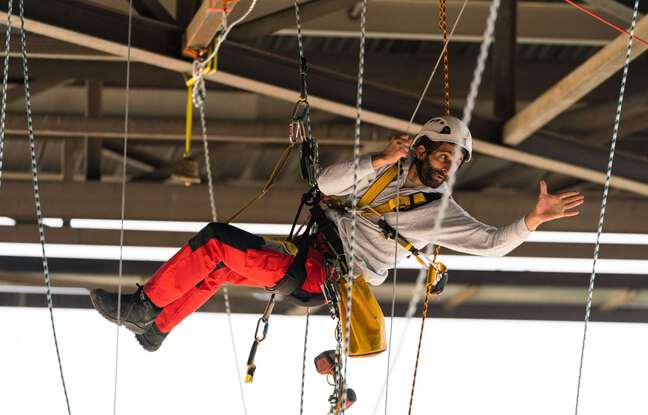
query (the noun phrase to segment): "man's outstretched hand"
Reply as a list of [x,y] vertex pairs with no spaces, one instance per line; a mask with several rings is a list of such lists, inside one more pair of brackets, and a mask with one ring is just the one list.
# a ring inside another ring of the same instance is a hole
[[529,230],[534,231],[543,223],[560,218],[576,216],[579,212],[576,208],[584,203],[584,196],[578,192],[567,192],[555,195],[549,194],[547,189],[547,185],[545,181],[541,179],[540,184],[540,190],[534,210],[525,217],[525,222]]

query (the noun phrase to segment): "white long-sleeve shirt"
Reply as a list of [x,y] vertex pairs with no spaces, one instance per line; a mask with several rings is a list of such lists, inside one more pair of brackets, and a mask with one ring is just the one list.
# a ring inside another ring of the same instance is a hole
[[[407,211],[398,213],[398,232],[418,249],[422,249],[432,242],[454,250],[471,254],[489,256],[503,256],[524,242],[530,234],[523,217],[508,226],[494,227],[480,222],[463,209],[451,198],[448,205],[439,235],[433,235],[434,223],[440,211],[441,199]],[[354,257],[354,274],[364,276],[368,283],[379,286],[386,279],[388,269],[393,268],[396,248],[396,262],[400,262],[409,254],[405,249],[386,239],[377,225],[365,218],[357,217]],[[319,188],[325,195],[350,197],[353,191],[353,161],[346,161],[329,166],[321,171],[318,181]],[[360,156],[357,193],[358,197],[362,196],[372,182],[384,172],[389,166],[373,169],[371,154]],[[447,193],[448,188],[445,182],[437,188],[415,185],[407,180],[408,172],[413,160],[409,159],[402,163],[403,171],[400,177],[400,195],[406,195],[418,192],[430,192]],[[337,225],[347,257],[350,244],[351,215],[337,210],[326,208],[326,214]],[[397,180],[393,180],[369,206],[376,206],[396,197]],[[396,228],[396,212],[384,214],[384,218],[390,226]]]

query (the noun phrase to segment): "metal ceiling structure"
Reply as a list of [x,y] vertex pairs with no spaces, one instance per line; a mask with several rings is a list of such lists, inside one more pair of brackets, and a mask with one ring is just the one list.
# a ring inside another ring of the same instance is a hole
[[[620,78],[623,37],[561,1],[503,1],[495,41],[471,126],[475,138],[476,159],[460,172],[454,197],[474,216],[487,223],[503,226],[532,209],[539,178],[546,179],[551,190],[579,189],[588,195],[580,216],[546,225],[542,230],[595,232]],[[47,242],[61,244],[117,245],[119,231],[71,228],[70,218],[119,219],[128,1],[119,0],[25,0],[36,138],[45,216],[64,219],[62,228],[47,228]],[[297,49],[292,1],[261,2],[246,21],[234,29],[218,54],[219,71],[208,76],[207,114],[218,209],[223,217],[234,212],[260,188],[282,148],[287,144],[287,122],[299,89]],[[181,56],[181,35],[199,4],[199,0],[134,0],[132,67],[126,202],[126,219],[180,221],[207,221],[209,214],[206,185],[185,187],[171,181],[171,166],[183,156],[185,93],[183,76],[191,72],[191,62]],[[436,3],[422,0],[371,0],[368,6],[368,32],[362,137],[363,151],[380,151],[391,133],[403,130],[442,45],[436,23]],[[351,156],[359,25],[355,0],[311,0],[303,5],[305,53],[309,61],[309,89],[313,111],[313,131],[320,144],[322,165]],[[434,301],[431,316],[582,320],[589,273],[451,270],[449,291]],[[646,46],[635,44],[605,227],[605,232],[648,233],[648,90]],[[3,182],[0,192],[0,216],[16,219],[16,226],[0,226],[0,243],[37,243],[21,87],[22,75],[18,60],[12,59]],[[451,94],[454,111],[461,112],[478,53],[489,1],[471,0],[449,48]],[[648,321],[647,280],[644,275],[602,274],[595,294],[593,320]],[[51,259],[56,306],[87,307],[91,304],[83,288],[115,285],[116,260]],[[39,292],[41,263],[36,259],[0,255],[0,305],[45,306],[45,299]],[[252,208],[241,221],[256,223],[289,223],[303,188],[294,159],[263,203]],[[592,254],[592,244],[532,242],[520,247],[510,255],[525,257],[589,258]],[[177,247],[191,235],[180,232],[126,231],[126,245]],[[611,0],[588,0],[586,5],[622,27],[629,25],[628,5]],[[233,311],[258,313],[264,308],[263,293],[233,288]],[[648,260],[644,245],[603,245],[601,259]],[[442,87],[436,78],[416,121],[420,123],[440,112]],[[129,282],[143,281],[160,263],[152,261],[126,261],[125,272]],[[397,286],[397,315],[403,315],[414,281],[414,271],[404,270]],[[391,302],[391,288],[379,287],[375,291],[383,305]],[[455,20],[461,1],[448,1],[448,20]],[[637,35],[648,38],[648,19],[641,17]],[[214,297],[204,310],[222,311],[221,301]],[[300,313],[287,303],[277,308],[277,312]],[[241,0],[234,13],[243,13],[250,1]],[[6,18],[6,4],[1,4],[0,21]]]

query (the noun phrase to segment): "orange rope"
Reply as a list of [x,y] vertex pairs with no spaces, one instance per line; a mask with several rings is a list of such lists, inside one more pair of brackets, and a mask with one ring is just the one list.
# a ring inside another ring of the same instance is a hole
[[[408,415],[411,415],[414,397],[415,386],[417,377],[417,373],[419,364],[420,353],[422,344],[422,339],[424,331],[424,327],[428,312],[429,298],[431,294],[434,287],[433,282],[428,279],[426,285],[423,305],[421,325],[415,364],[413,379],[411,390],[410,398]],[[436,262],[437,257],[441,248],[437,245],[435,245],[434,249],[434,255],[433,262]]]
[[[445,115],[450,115],[450,102],[449,79],[449,69],[448,46],[443,53],[443,60],[444,72],[443,79],[444,95]],[[447,24],[446,7],[446,0],[439,0],[439,27],[442,33],[443,37],[443,43],[445,46],[448,42]]]

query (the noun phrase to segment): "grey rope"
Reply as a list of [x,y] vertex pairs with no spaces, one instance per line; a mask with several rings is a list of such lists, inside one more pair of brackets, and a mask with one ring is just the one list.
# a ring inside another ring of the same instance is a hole
[[[467,100],[463,113],[463,122],[468,126],[471,119],[488,55],[493,38],[494,26],[497,18],[500,0],[492,0],[478,59],[473,75]],[[418,307],[426,276],[426,270],[420,270],[416,282],[413,295],[409,302],[405,317],[406,323],[392,364],[395,365],[401,354],[402,346],[412,318]],[[456,180],[456,168],[454,166],[450,171],[448,182],[448,192],[443,195],[439,212],[436,219],[432,234],[437,236],[441,230],[441,225],[445,216],[454,184]],[[414,119],[417,111],[444,52],[453,34],[467,1],[465,0],[461,10],[454,24],[448,40],[444,47],[418,104],[408,126],[408,131]],[[453,157],[453,165],[456,166],[461,152],[456,148]],[[388,359],[388,368],[387,383],[389,378],[390,363]],[[431,255],[431,244],[426,253]],[[387,409],[387,395],[384,402]]]
[[[209,198],[212,222],[217,222],[217,213],[213,185],[213,176],[211,168],[211,160],[209,150],[205,110],[206,90],[203,74],[204,62],[195,62],[194,67],[194,74],[196,82],[192,91],[192,97],[193,105],[199,109],[204,153],[205,167],[207,173]],[[233,326],[231,306],[228,288],[224,286],[222,289],[224,304],[226,312],[232,350],[234,356],[240,395],[244,413],[248,413],[242,377],[240,368],[238,364],[239,361]]]
[[119,363],[119,346],[121,319],[121,313],[123,273],[123,249],[125,232],[124,229],[126,198],[126,184],[128,137],[129,107],[130,85],[131,42],[132,28],[132,2],[129,0],[128,30],[126,72],[125,98],[124,133],[124,145],[122,161],[121,196],[120,227],[120,252],[118,270],[118,288],[117,317],[116,338],[113,395],[113,415],[115,415],[117,410],[117,406]]
[[[400,207],[397,203],[396,215],[394,263],[394,273],[392,283],[392,296],[387,356],[386,379],[378,399],[376,400],[373,413],[377,413],[380,397],[385,394],[384,414],[387,414],[388,407],[389,387],[389,381],[391,370],[391,349],[393,329],[393,322],[395,314],[396,289],[398,270],[397,266],[398,264],[397,256],[398,248],[399,220]],[[452,38],[465,9],[468,0],[464,0],[447,40],[444,44],[441,52],[430,74],[408,123],[406,133],[408,134],[411,127],[430,86],[431,82]],[[399,198],[401,189],[401,160],[399,160],[397,165],[398,171],[396,185],[396,201]],[[419,275],[426,275],[425,270],[420,270]],[[400,347],[398,348],[395,362],[400,352]],[[429,248],[426,253],[430,254]],[[401,345],[403,340],[401,338]]]
[[306,312],[305,326],[304,337],[303,351],[302,368],[301,387],[300,396],[300,415],[303,415],[304,402],[305,382],[306,365],[307,353],[307,344],[309,328],[310,308],[306,307]]
[[574,414],[578,415],[584,358],[587,335],[588,324],[591,312],[593,295],[596,275],[596,265],[599,255],[600,243],[600,239],[603,228],[611,177],[613,168],[613,164],[620,123],[626,83],[630,64],[632,48],[638,13],[639,0],[635,0],[630,33],[628,40],[624,67],[615,117],[612,137],[602,199],[597,231],[597,235],[594,249],[592,269],[587,293],[587,297],[580,357],[577,389]]
[[366,27],[367,0],[362,0],[361,25],[361,32],[359,56],[358,77],[356,103],[356,113],[354,145],[353,149],[354,153],[353,172],[353,188],[351,204],[352,219],[349,246],[349,254],[347,284],[347,305],[346,309],[344,361],[343,369],[344,375],[342,380],[344,384],[342,394],[342,413],[345,413],[347,401],[347,393],[346,382],[347,374],[350,337],[350,327],[353,297],[353,286],[355,259],[355,241],[357,221],[358,187],[358,178],[360,147],[360,134],[362,102],[364,71],[364,67],[365,63],[364,59],[365,49]]
[[[305,379],[306,375],[306,370],[307,348],[309,328],[310,312],[310,308],[306,307],[306,312],[303,348],[302,370],[301,377],[300,404],[300,415],[303,415],[304,411]],[[299,4],[299,0],[294,0],[294,6],[297,30],[298,50],[301,64],[305,56],[304,51]],[[318,150],[317,141],[315,141],[314,179],[316,181],[319,175]],[[304,121],[307,129],[307,137],[312,138],[312,130],[310,120],[310,110],[306,111],[306,112]],[[304,75],[304,92],[304,99],[308,102],[308,97],[307,80]],[[309,183],[312,185],[315,183]]]
[[[60,376],[66,403],[68,415],[71,415],[71,411],[69,399],[63,371],[61,357],[54,320],[50,273],[49,272],[48,261],[45,250],[45,233],[38,178],[37,160],[33,127],[33,122],[29,80],[26,33],[24,27],[24,0],[19,0],[21,46],[25,96],[25,104],[27,119],[28,134],[30,150],[33,188],[34,194],[37,219],[42,256],[42,261],[44,280],[46,287],[46,294],[52,331],[59,369]],[[11,6],[12,0],[8,0]]]
[[5,54],[2,87],[2,105],[0,117],[0,186],[1,188],[2,180],[4,147],[6,120],[7,104],[8,77],[10,53],[10,45],[12,24],[11,17],[12,19],[13,0],[9,0],[8,4],[7,19],[7,26],[5,38]]
[[[299,6],[299,0],[295,0],[294,4],[296,20],[298,46],[300,62],[305,58],[301,22],[301,18]],[[319,159],[319,147],[317,141],[313,140],[315,147],[313,164],[314,165],[315,181],[319,175],[320,170]],[[310,108],[305,115],[305,123],[307,131],[307,137],[312,138],[312,129],[310,119]],[[308,94],[307,79],[304,77],[304,97],[307,102],[308,100]],[[311,183],[312,186],[315,183]]]

